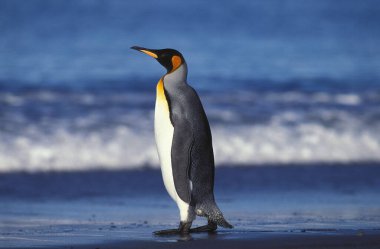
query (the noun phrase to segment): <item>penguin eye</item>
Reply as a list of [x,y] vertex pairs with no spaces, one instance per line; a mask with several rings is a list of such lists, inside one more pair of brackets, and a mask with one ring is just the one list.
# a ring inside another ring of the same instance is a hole
[[163,61],[168,59],[168,54],[166,53],[161,53],[160,55],[159,53],[158,59],[162,60]]

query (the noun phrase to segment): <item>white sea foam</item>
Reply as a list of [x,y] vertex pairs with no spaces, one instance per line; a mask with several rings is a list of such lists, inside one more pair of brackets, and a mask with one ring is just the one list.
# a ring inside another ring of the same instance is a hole
[[[369,160],[380,161],[380,135],[374,129],[358,129],[359,121],[352,120],[343,128],[331,128],[315,123],[302,123],[290,127],[282,124],[278,119],[274,119],[269,124],[253,125],[228,125],[217,124],[212,127],[215,156],[217,165],[229,165],[240,164],[247,165],[277,163],[291,163],[368,161]],[[3,134],[0,141],[0,172],[22,171],[77,170],[86,170],[98,168],[111,169],[134,169],[148,166],[158,168],[158,161],[152,129],[141,129],[131,128],[124,125],[118,125],[111,128],[82,132],[71,132],[66,128],[58,128],[53,133],[48,133],[36,126],[30,126],[20,135],[11,136]],[[284,120],[297,118],[294,114],[287,113],[283,114]]]
[[380,161],[380,141],[379,137],[372,133],[367,131],[343,130],[338,131],[314,124],[305,124],[291,128],[274,124],[270,125],[249,126],[227,129],[216,128],[214,132],[215,148],[216,161],[220,164],[229,164],[233,163],[242,164],[283,163],[334,162],[364,161],[369,160]]
[[[98,168],[111,169],[132,169],[144,167],[159,167],[153,132],[153,97],[152,93],[122,91],[100,92],[64,92],[48,90],[20,92],[0,92],[0,107],[4,107],[0,116],[0,172],[25,171],[72,170],[86,170]],[[282,163],[343,162],[362,161],[380,161],[380,133],[379,112],[376,104],[380,100],[377,92],[354,93],[306,92],[294,91],[278,92],[271,91],[260,94],[254,91],[240,91],[233,93],[205,94],[202,99],[212,126],[216,165],[259,165]]]
[[[125,168],[134,168],[148,165],[153,166],[157,164],[157,159],[155,147],[150,133],[137,132],[123,126],[119,126],[111,131],[103,132],[98,131],[84,134],[71,133],[66,130],[60,129],[53,134],[47,135],[40,131],[36,134],[28,136],[17,137],[11,142],[0,144],[0,172],[24,170],[28,171],[65,170],[84,170],[98,168],[106,168],[110,169]],[[31,133],[36,133],[31,129]]]

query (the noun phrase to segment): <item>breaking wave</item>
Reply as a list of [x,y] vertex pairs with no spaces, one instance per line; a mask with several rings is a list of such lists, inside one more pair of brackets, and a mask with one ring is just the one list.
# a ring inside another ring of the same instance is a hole
[[[219,91],[207,89],[199,91],[211,124],[216,165],[255,165],[328,162],[348,163],[362,161],[380,161],[380,92],[376,85],[372,87],[352,89],[344,89],[329,82],[324,85],[319,83],[317,89],[308,89],[309,85],[279,84],[243,82],[235,91],[228,90]],[[136,90],[134,86],[125,88],[114,84],[105,87],[81,88],[28,87],[14,88],[10,85],[4,85],[0,94],[0,172],[25,171],[56,171],[102,169],[135,169],[147,167],[159,168],[154,138],[153,126],[154,110],[154,91],[149,87]]]
[[[293,126],[288,126],[283,122],[289,119],[293,114],[285,114],[280,117],[276,117],[269,124],[254,124],[227,125],[217,124],[212,126],[215,155],[217,165],[246,165],[286,163],[376,161],[380,161],[380,135],[377,129],[360,129],[358,122],[354,120],[346,120],[346,126],[340,129],[328,127],[314,123],[303,123]],[[147,167],[158,167],[158,161],[154,139],[153,130],[149,128],[145,129],[138,129],[122,125],[92,131],[72,132],[65,128],[59,127],[53,132],[49,132],[32,125],[25,128],[21,135],[2,135],[0,146],[0,172],[21,171],[49,171],[103,169],[133,169]]]

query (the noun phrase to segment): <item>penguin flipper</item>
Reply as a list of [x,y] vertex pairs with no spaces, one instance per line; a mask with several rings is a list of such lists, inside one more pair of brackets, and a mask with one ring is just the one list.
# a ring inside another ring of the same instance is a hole
[[174,133],[172,143],[171,153],[172,167],[175,188],[178,195],[185,203],[190,203],[191,199],[190,179],[189,175],[191,162],[191,150],[193,146],[194,142],[193,133],[191,128],[189,124],[186,120],[177,121],[174,126]]

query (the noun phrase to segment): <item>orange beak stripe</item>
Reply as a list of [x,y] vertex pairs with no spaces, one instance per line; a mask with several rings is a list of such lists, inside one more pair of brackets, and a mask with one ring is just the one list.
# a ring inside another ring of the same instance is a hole
[[154,53],[147,50],[139,50],[142,52],[154,58],[158,58],[158,56]]

